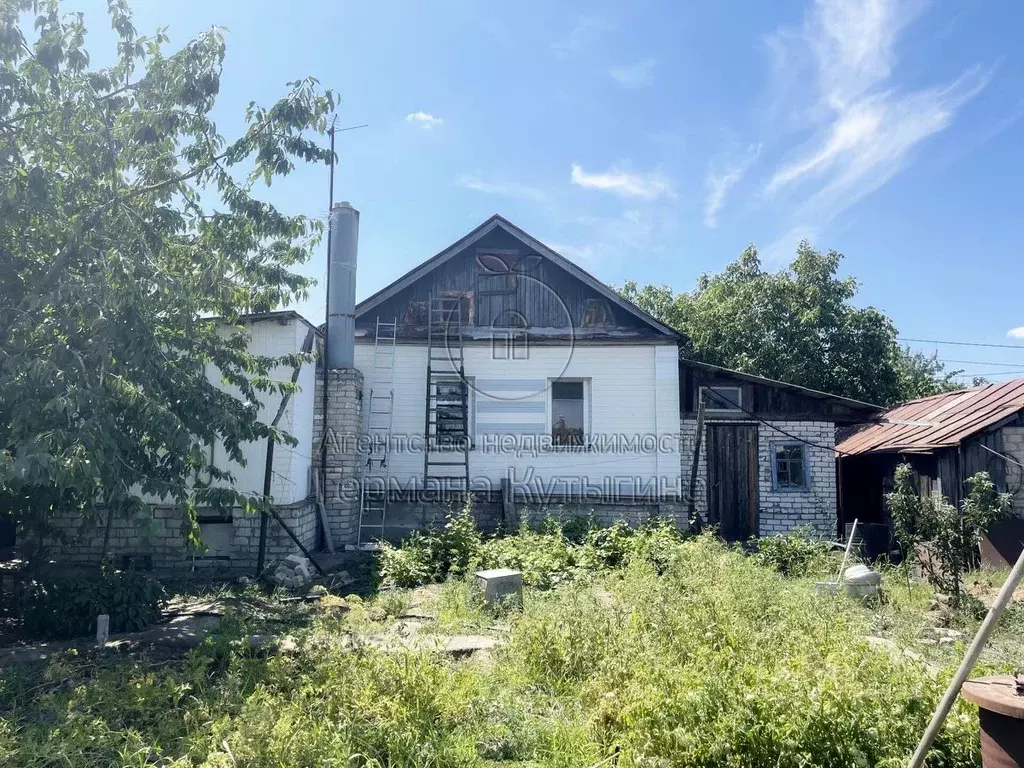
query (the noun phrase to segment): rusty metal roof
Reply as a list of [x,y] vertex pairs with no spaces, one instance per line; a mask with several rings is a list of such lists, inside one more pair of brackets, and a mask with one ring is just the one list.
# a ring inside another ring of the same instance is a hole
[[1024,409],[1024,378],[937,395],[908,402],[889,410],[876,422],[849,431],[835,448],[840,455],[853,455],[884,452],[928,452],[956,445],[965,439],[1003,421]]

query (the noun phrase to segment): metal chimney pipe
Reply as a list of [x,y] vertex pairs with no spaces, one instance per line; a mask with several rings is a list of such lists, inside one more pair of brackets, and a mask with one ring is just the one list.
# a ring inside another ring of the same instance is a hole
[[329,293],[327,297],[328,311],[327,342],[326,358],[328,369],[354,368],[354,328],[359,217],[359,212],[348,201],[335,204],[330,212],[331,244],[329,256]]

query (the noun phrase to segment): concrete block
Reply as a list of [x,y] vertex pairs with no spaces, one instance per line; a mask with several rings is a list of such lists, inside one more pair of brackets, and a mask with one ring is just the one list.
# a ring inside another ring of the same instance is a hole
[[523,576],[522,572],[505,568],[476,571],[477,582],[482,588],[485,604],[493,606],[499,603],[513,603],[517,605],[522,605],[522,598]]

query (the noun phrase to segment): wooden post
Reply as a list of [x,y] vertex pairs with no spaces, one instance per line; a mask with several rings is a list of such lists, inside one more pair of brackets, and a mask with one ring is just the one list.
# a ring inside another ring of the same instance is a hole
[[510,525],[513,521],[514,509],[512,489],[509,477],[503,477],[500,482],[502,513],[502,522]]
[[688,505],[688,519],[692,525],[696,517],[696,501],[695,496],[699,465],[699,458],[702,442],[704,426],[704,403],[698,392],[698,404],[696,430],[696,434],[690,474]]
[[942,726],[961,689],[997,624],[1000,617],[1024,576],[1024,552],[1022,552],[989,611],[977,634],[973,640],[959,668],[950,683],[922,738],[913,756],[908,764],[908,768],[921,768],[934,740]]
[[[273,515],[305,553],[305,549],[272,508],[270,502],[275,440],[272,433],[268,438],[265,462],[263,493],[264,510],[270,510]],[[266,557],[266,546],[268,522],[267,511],[262,511],[261,515],[256,573],[257,577],[264,571]],[[283,396],[276,413],[270,424],[270,428],[276,428],[284,413],[291,396],[290,392]],[[314,339],[314,330],[310,327],[301,348],[301,354],[308,354],[312,351]],[[290,384],[295,385],[300,374],[301,368],[301,363],[293,368]],[[323,417],[326,424],[326,410]]]

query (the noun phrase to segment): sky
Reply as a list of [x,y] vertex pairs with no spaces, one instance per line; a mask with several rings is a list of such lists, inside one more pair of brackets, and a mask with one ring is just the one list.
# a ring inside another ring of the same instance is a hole
[[[977,2],[854,0],[694,3],[449,0],[376,2],[293,0],[135,0],[136,26],[143,35],[166,25],[172,50],[214,24],[227,28],[227,58],[215,118],[225,136],[241,133],[245,106],[251,99],[269,106],[294,79],[311,75],[340,94],[338,126],[368,126],[339,134],[335,200],[348,200],[361,211],[358,295],[364,298],[456,240],[492,214],[498,212],[608,284],[656,283],[690,291],[701,273],[719,271],[752,242],[769,268],[784,268],[801,239],[845,254],[844,273],[859,279],[858,303],[877,307],[893,317],[903,337],[1020,347],[1016,349],[912,342],[914,348],[937,353],[954,368],[1000,380],[1024,374],[1024,199],[1019,180],[1024,178],[1024,5],[1012,0]],[[264,192],[263,197],[289,212],[326,217],[328,169],[305,166]],[[94,62],[112,42],[102,0],[66,0],[67,8],[85,11]],[[298,310],[315,321],[323,318],[325,247],[306,271],[322,281]]]

